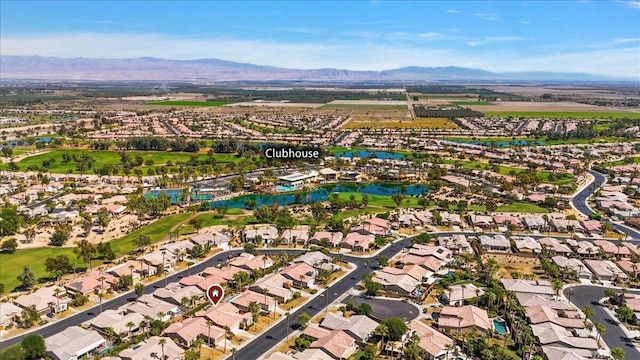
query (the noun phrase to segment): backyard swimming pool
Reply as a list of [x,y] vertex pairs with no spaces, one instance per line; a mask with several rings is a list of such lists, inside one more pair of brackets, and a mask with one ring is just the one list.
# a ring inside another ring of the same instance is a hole
[[500,334],[504,334],[503,335],[508,333],[508,330],[506,324],[507,323],[502,320],[496,319],[494,319],[493,322],[494,329]]

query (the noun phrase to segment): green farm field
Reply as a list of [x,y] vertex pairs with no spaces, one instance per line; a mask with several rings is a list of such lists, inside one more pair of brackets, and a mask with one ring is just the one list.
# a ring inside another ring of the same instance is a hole
[[[75,162],[62,163],[62,154],[78,155],[89,154],[95,161],[93,168],[83,172],[85,174],[94,174],[93,169],[98,169],[108,164],[115,165],[120,165],[120,155],[118,151],[112,150],[85,150],[55,149],[49,152],[26,158],[16,163],[21,171],[25,171],[31,165],[38,166],[42,166],[42,162],[53,158],[55,162],[49,166],[49,171],[53,173],[78,173]],[[154,168],[165,165],[169,161],[174,163],[179,162],[185,162],[189,160],[191,156],[196,156],[200,159],[204,159],[208,156],[204,154],[173,152],[139,151],[126,151],[133,158],[140,155],[145,161],[151,160],[155,163],[152,165],[142,165],[136,168],[145,171],[150,168]],[[213,154],[218,163],[225,163],[238,162],[242,159],[232,154]],[[7,164],[0,165],[0,170],[7,170],[9,169]]]

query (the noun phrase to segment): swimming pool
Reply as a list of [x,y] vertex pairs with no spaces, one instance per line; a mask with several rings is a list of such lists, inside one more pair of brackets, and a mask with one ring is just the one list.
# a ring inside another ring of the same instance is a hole
[[275,188],[276,191],[282,192],[295,191],[299,189],[297,186],[278,185]]
[[506,327],[506,322],[502,321],[503,320],[494,319],[493,322],[494,330],[500,334],[507,334],[508,332],[507,325]]

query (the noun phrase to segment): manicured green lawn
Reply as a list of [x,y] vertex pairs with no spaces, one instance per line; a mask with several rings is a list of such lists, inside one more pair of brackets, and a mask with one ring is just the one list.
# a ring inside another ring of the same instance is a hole
[[[373,206],[383,207],[390,208],[396,208],[396,205],[393,201],[391,196],[379,195],[373,195],[369,194],[369,201],[368,205]],[[399,207],[408,208],[415,208],[419,207],[418,202],[418,198],[410,196],[404,196],[402,203]],[[357,192],[342,192],[338,194],[341,200],[346,202],[350,200],[350,196],[354,195],[357,203],[361,205],[362,194]]]
[[548,213],[548,210],[539,206],[535,204],[518,202],[513,202],[515,203],[509,204],[501,205],[497,207],[497,212],[514,212],[535,213]]
[[[617,160],[615,161],[614,161],[602,163],[602,166],[606,167],[610,167],[615,166],[625,165],[624,160]],[[632,161],[631,164],[636,164],[640,163],[640,156],[629,157]]]
[[509,116],[516,117],[530,117],[553,118],[574,118],[578,119],[583,118],[589,119],[590,118],[634,118],[632,119],[640,118],[640,113],[624,112],[587,112],[589,111],[581,112],[564,112],[560,111],[556,112],[551,111],[486,111],[481,111],[487,116],[500,116],[505,117]]
[[[34,273],[37,279],[47,280],[48,276],[44,263],[46,258],[61,255],[67,255],[71,261],[78,266],[86,265],[80,260],[79,261],[71,248],[65,247],[61,248],[47,247],[42,248],[21,249],[12,254],[0,254],[0,283],[5,284],[5,291],[9,292],[19,285],[19,281],[16,278],[23,268],[26,263]],[[139,235],[148,235],[152,243],[160,241],[165,237],[173,226],[189,218],[194,213],[184,213],[164,217],[121,238],[110,241],[113,250],[118,257],[138,247],[133,243],[133,239]],[[102,263],[98,260],[92,260],[92,267]]]
[[[76,266],[80,266],[84,264],[81,260],[77,260],[72,248],[34,248],[32,249],[17,250],[15,254],[0,254],[0,283],[4,284],[6,293],[13,291],[16,287],[20,286],[20,282],[17,280],[17,276],[22,272],[24,265],[28,265],[30,269],[35,275],[37,281],[47,281],[49,275],[45,268],[45,258],[54,257],[60,255],[66,255]],[[98,262],[95,260],[92,265]]]
[[[490,164],[477,161],[472,161],[449,159],[444,159],[443,163],[452,165],[459,164],[460,166],[470,168],[476,170],[488,170],[493,171],[492,166]],[[525,170],[521,168],[517,168],[499,165],[497,173],[505,175],[517,174]],[[573,183],[575,180],[575,176],[569,174],[564,178],[555,180],[550,183],[560,185],[567,185]],[[538,178],[545,182],[549,181],[549,176],[553,173],[548,171],[538,171],[537,174]]]
[[[40,167],[45,160],[54,159],[54,163],[49,166],[50,173],[79,173],[76,169],[77,163],[72,161],[67,163],[63,163],[62,154],[75,155],[80,156],[84,154],[90,155],[95,161],[91,169],[81,172],[85,174],[94,174],[93,169],[98,169],[108,164],[119,166],[120,162],[120,155],[118,151],[114,150],[83,150],[55,149],[47,153],[26,158],[16,163],[21,171],[26,171],[27,168],[32,165]],[[146,176],[147,169],[163,166],[170,161],[174,163],[179,162],[185,162],[195,155],[201,160],[206,159],[208,155],[204,154],[177,152],[142,151],[129,151],[125,152],[133,159],[137,156],[141,156],[143,161],[152,160],[154,165],[142,165],[135,168],[142,170]],[[242,158],[237,157],[233,154],[214,154],[214,157],[218,163],[222,163],[239,162]],[[0,170],[8,170],[8,164],[0,165]]]
[[168,101],[147,102],[146,105],[152,105],[175,106],[184,106],[205,107],[216,107],[226,105],[232,102],[220,101],[188,101],[172,100]]

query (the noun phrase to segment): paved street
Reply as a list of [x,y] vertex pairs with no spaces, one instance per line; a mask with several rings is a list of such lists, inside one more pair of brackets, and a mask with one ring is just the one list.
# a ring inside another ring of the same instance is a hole
[[628,338],[618,324],[617,320],[610,317],[598,302],[598,300],[604,297],[604,293],[605,287],[582,285],[569,288],[564,291],[565,297],[570,288],[574,294],[570,299],[574,304],[582,309],[585,306],[590,306],[593,310],[594,314],[591,320],[594,323],[603,323],[606,327],[606,331],[602,336],[605,343],[611,348],[620,347],[625,351],[626,355],[625,359],[629,360],[634,359],[640,359],[640,351],[632,345],[632,340]]

